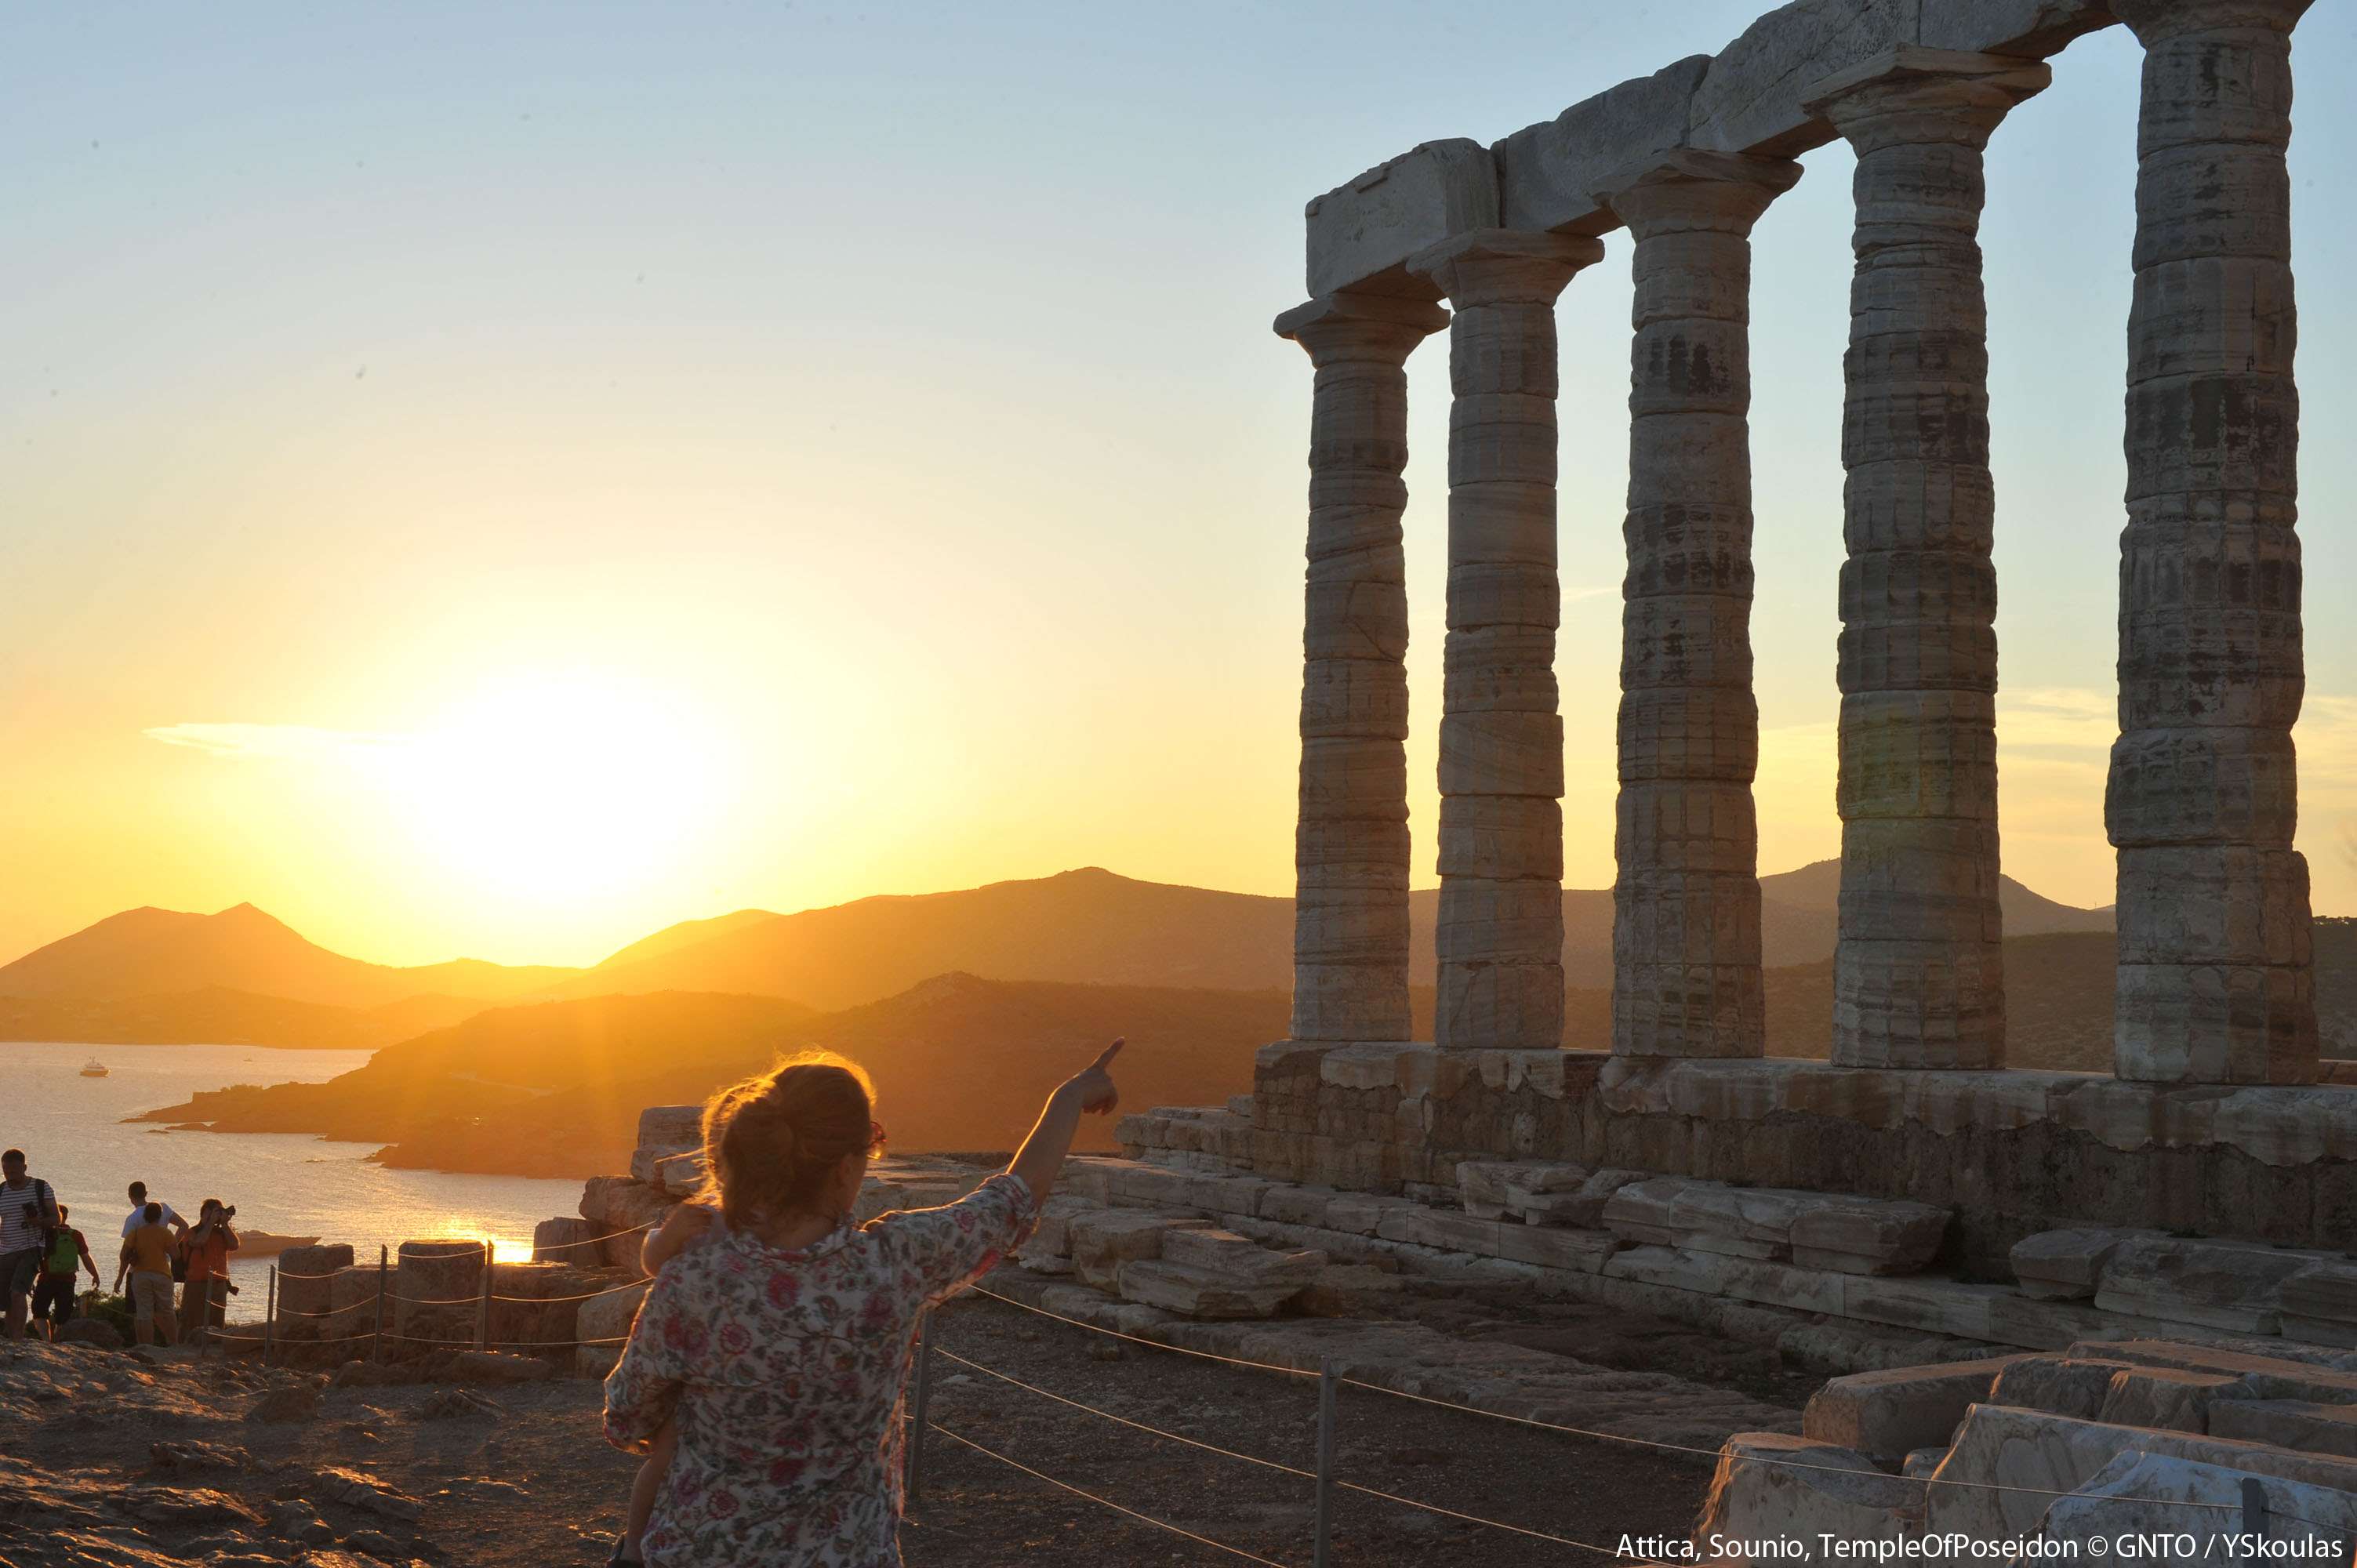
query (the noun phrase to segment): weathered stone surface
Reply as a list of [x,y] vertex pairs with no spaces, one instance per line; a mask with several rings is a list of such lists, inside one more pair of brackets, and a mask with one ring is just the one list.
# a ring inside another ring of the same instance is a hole
[[2207,1412],[2207,1430],[2211,1435],[2270,1444],[2285,1448],[2357,1458],[2357,1403],[2324,1403],[2298,1400],[2233,1399],[2214,1402]]
[[2357,1348],[2357,1262],[2334,1261],[2313,1262],[2284,1281],[2280,1288],[2283,1334],[2324,1344]]
[[1243,1284],[1302,1287],[1328,1264],[1326,1254],[1314,1251],[1273,1251],[1232,1231],[1208,1228],[1170,1230],[1162,1239],[1160,1257],[1166,1262]]
[[1405,1293],[1405,1286],[1398,1273],[1369,1263],[1330,1264],[1321,1269],[1294,1300],[1294,1306],[1308,1316],[1337,1317],[1378,1316]]
[[2318,1056],[2307,865],[2293,848],[2297,774],[2288,742],[2303,688],[2297,466],[2298,403],[2292,366],[2297,315],[2289,258],[2290,35],[2305,0],[2202,8],[2160,0],[2128,0],[2114,8],[2145,45],[2126,414],[2128,524],[2122,536],[2119,669],[2121,729],[2106,791],[2106,831],[2119,851],[2119,964],[2115,1008],[2115,1072],[2123,1079],[2184,1083],[2301,1083],[2314,1080]]
[[576,1359],[582,1370],[602,1377],[612,1367],[630,1332],[640,1306],[651,1282],[643,1282],[627,1289],[596,1296],[578,1304],[575,1326],[578,1342]]
[[1929,1264],[1939,1251],[1951,1218],[1948,1210],[1929,1205],[1831,1195],[1836,1199],[1800,1212],[1789,1229],[1793,1261],[1797,1265],[1859,1274],[1902,1274],[1915,1272]]
[[1858,1274],[1903,1273],[1920,1268],[1936,1252],[1949,1219],[1945,1209],[1895,1200],[1665,1178],[1623,1184],[1602,1209],[1605,1227],[1628,1242],[1686,1248],[1760,1260],[1791,1259],[1805,1267]]
[[[2122,1453],[2136,1451],[2343,1490],[2357,1489],[2357,1462],[2321,1455],[2306,1455],[2221,1438],[2081,1421],[2038,1412],[1991,1404],[1974,1406],[1959,1427],[1954,1443],[1928,1489],[1924,1528],[1929,1534],[1956,1531],[1998,1540],[2033,1530],[2053,1494],[2077,1492]],[[1940,1481],[1973,1482],[1981,1485],[1939,1485]]]
[[1693,1538],[1707,1557],[1713,1540],[1735,1543],[1790,1542],[1790,1551],[1759,1556],[1720,1556],[1711,1559],[1725,1563],[1815,1562],[1825,1536],[1847,1542],[1897,1541],[1909,1532],[1910,1514],[1921,1507],[1923,1483],[1884,1474],[1867,1455],[1825,1443],[1778,1434],[1746,1433],[1727,1439]]
[[1374,293],[1415,294],[1419,286],[1403,269],[1412,254],[1462,232],[1499,224],[1497,174],[1490,152],[1475,141],[1452,139],[1423,144],[1309,202],[1306,214],[1308,236],[1307,292],[1314,297],[1357,286]]
[[[1417,252],[1407,265],[1452,303],[1448,608],[1439,762],[1441,837],[1448,842],[1494,818],[1501,802],[1555,801],[1564,793],[1562,734],[1553,660],[1561,605],[1555,559],[1556,396],[1558,382],[1554,302],[1574,275],[1603,254],[1593,239],[1476,227]],[[1443,1049],[1552,1048],[1561,1044],[1563,1000],[1560,844],[1525,834],[1500,836],[1496,863],[1453,873],[1444,861],[1436,945],[1438,964],[1435,1044]]]
[[1510,1216],[1528,1219],[1528,1209],[1539,1199],[1576,1193],[1592,1176],[1587,1167],[1565,1162],[1463,1162],[1456,1166],[1459,1196],[1467,1213],[1477,1218],[1493,1219]]
[[1307,1280],[1280,1283],[1255,1283],[1169,1262],[1131,1259],[1119,1264],[1117,1288],[1125,1299],[1197,1319],[1267,1318],[1304,1288]]
[[1969,1405],[1991,1401],[1991,1389],[2003,1368],[2017,1358],[1993,1358],[1989,1359],[1916,1366],[1830,1379],[1810,1400],[1803,1412],[1803,1432],[1809,1439],[1859,1452],[1885,1467],[1899,1464],[1919,1449],[1943,1449]]
[[[1278,318],[1276,331],[1302,345],[1314,364],[1298,799],[1293,1037],[1303,1041],[1406,1039],[1408,1033],[1408,855],[1405,763],[1406,601],[1400,517],[1405,501],[1406,355],[1448,316],[1426,299],[1347,295],[1317,298]],[[1428,157],[1366,188],[1400,199],[1444,166]],[[1336,230],[1372,218],[1372,209],[1353,198],[1328,214]],[[1320,229],[1312,204],[1313,274]]]
[[2111,1423],[2198,1433],[2208,1431],[2207,1414],[2212,1401],[2240,1398],[2245,1388],[2241,1380],[2231,1376],[2172,1369],[2132,1368],[2115,1373],[2096,1419]]
[[2315,1262],[2312,1256],[2252,1245],[2142,1237],[2121,1243],[2104,1270],[2094,1303],[2103,1310],[2252,1333],[2272,1334],[2279,1328],[2282,1283]]
[[597,1243],[604,1231],[603,1225],[575,1217],[562,1216],[537,1222],[533,1230],[533,1260],[577,1264],[597,1262],[599,1253]]
[[2040,1537],[2084,1542],[2091,1538],[2166,1543],[2155,1556],[2167,1563],[2227,1562],[2248,1540],[2243,1521],[2246,1483],[2255,1481],[2265,1500],[2267,1550],[2298,1561],[2341,1554],[2357,1526],[2357,1498],[2341,1490],[2255,1473],[2229,1464],[2213,1464],[2130,1449],[2116,1455],[2072,1496],[2052,1500],[2036,1529]]
[[2089,1420],[2096,1419],[2108,1396],[2115,1376],[2135,1369],[2130,1362],[2072,1355],[2034,1355],[2013,1359],[1998,1374],[1986,1402]]
[[1594,194],[1599,183],[1644,155],[1676,147],[1684,142],[1693,96],[1712,62],[1699,54],[1675,62],[1647,77],[1627,81],[1571,106],[1554,119],[1528,126],[1498,141],[1492,147],[1499,182],[1500,226],[1516,230],[1598,233],[1620,220],[1598,203]]
[[638,1125],[637,1144],[641,1147],[659,1146],[673,1149],[700,1148],[703,1143],[702,1105],[673,1105],[645,1108],[640,1113]]
[[1978,1069],[2002,1065],[2005,1027],[1993,709],[1985,699],[1996,682],[1985,309],[1976,233],[1983,199],[1982,149],[2007,108],[2046,85],[2046,67],[1986,56],[1949,54],[1899,42],[1808,88],[1807,107],[1827,117],[1857,151],[1854,279],[1844,424],[1846,561],[1840,596],[1842,875],[1832,1058],[1837,1065]]
[[1129,1209],[1108,1209],[1073,1215],[1069,1222],[1071,1253],[1076,1273],[1084,1283],[1108,1290],[1117,1287],[1120,1266],[1126,1262],[1160,1259],[1164,1235],[1176,1229],[1206,1229],[1207,1221],[1148,1211]]
[[2157,1238],[2157,1232],[2115,1228],[2079,1228],[2041,1232],[2025,1239],[2014,1246],[2009,1254],[2018,1283],[2025,1294],[2040,1300],[2086,1299],[2094,1295],[2102,1270],[2124,1240]]

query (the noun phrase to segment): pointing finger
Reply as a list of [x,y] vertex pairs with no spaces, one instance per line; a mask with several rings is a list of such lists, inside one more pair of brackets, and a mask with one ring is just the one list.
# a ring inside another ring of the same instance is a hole
[[1125,1037],[1118,1037],[1092,1062],[1092,1069],[1101,1070],[1107,1069],[1123,1048],[1125,1043]]

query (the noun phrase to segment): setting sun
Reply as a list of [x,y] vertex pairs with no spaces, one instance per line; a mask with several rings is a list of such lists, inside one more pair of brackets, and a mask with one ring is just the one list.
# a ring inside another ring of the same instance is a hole
[[719,764],[710,735],[678,695],[621,675],[532,672],[488,683],[426,732],[360,748],[361,766],[387,791],[392,818],[408,832],[416,852],[482,892],[556,901],[630,891],[690,842],[708,819],[720,788]]

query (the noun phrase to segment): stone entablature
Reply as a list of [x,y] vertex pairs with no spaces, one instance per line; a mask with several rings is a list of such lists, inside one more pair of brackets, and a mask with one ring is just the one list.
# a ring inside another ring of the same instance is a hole
[[1260,1052],[1249,1125],[1234,1117],[1221,1153],[1263,1177],[1382,1193],[1453,1189],[1460,1160],[1549,1160],[1778,1187],[1915,1200],[1954,1208],[1946,1260],[1966,1277],[2010,1278],[2009,1250],[2026,1236],[2083,1222],[2339,1251],[2357,1236],[2357,1088],[2339,1086],[2168,1087],[2067,1072],[1846,1069],[1807,1059],[1634,1060],[1596,1051],[1440,1051],[1427,1045],[1370,1044],[1324,1047],[1281,1042]]

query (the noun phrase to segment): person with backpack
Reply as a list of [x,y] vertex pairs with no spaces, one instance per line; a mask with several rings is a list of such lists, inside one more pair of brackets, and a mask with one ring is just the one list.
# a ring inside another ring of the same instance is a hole
[[61,1203],[57,1208],[58,1224],[48,1231],[31,1305],[32,1326],[55,1338],[55,1330],[72,1319],[76,1294],[74,1288],[79,1265],[87,1268],[95,1288],[102,1277],[81,1232],[68,1224],[69,1208]]
[[26,1327],[27,1298],[39,1270],[46,1233],[59,1222],[58,1205],[48,1183],[27,1175],[27,1157],[21,1149],[11,1148],[0,1153],[0,1293],[5,1295],[5,1337],[11,1341],[23,1337]]

